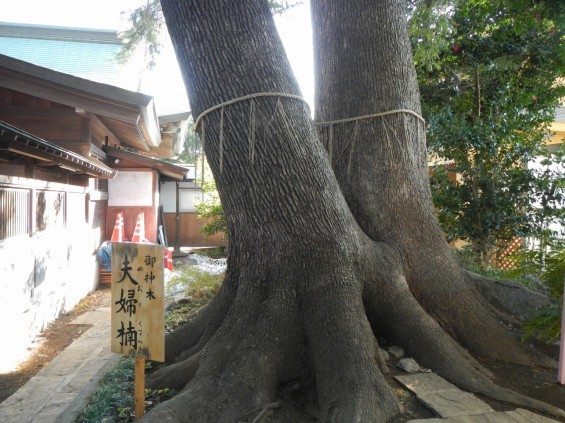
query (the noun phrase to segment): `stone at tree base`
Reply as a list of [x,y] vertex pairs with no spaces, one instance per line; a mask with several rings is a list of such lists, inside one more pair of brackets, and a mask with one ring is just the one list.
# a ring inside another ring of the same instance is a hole
[[381,356],[384,361],[388,361],[390,359],[390,355],[389,355],[388,351],[385,350],[381,348],[379,348]]
[[445,390],[457,389],[457,387],[434,373],[420,373],[415,375],[411,375],[395,376],[395,379],[417,395],[421,393],[442,391]]
[[552,302],[546,295],[533,291],[514,281],[489,279],[477,275],[471,272],[466,272],[470,277],[469,279],[476,287],[484,298],[498,309],[519,319],[525,321],[529,319],[531,311],[542,306],[548,305]]
[[400,358],[404,357],[404,349],[400,347],[396,346],[392,346],[388,348],[388,350],[389,354],[396,358]]
[[517,410],[502,412],[495,412],[476,415],[469,415],[453,417],[445,419],[438,418],[409,420],[407,423],[556,423],[557,421],[538,415],[522,409],[515,409]]
[[518,408],[518,409],[512,411],[508,411],[505,413],[509,415],[513,418],[518,422],[539,423],[547,423],[556,422],[558,421],[536,414],[531,412],[527,410]]
[[417,394],[417,399],[440,416],[445,418],[466,415],[464,416],[489,413],[494,411],[490,406],[473,395],[456,389],[449,390]]
[[436,374],[432,373],[420,373],[408,375],[395,376],[395,379],[417,395],[418,400],[422,402],[425,406],[444,418],[421,419],[411,420],[406,423],[527,423],[550,423],[556,421],[519,408],[513,411],[499,412],[494,411],[486,404],[471,394],[461,391],[455,386]]
[[420,370],[420,366],[419,365],[414,359],[410,358],[403,358],[397,363],[397,367],[409,373],[414,373],[419,371]]

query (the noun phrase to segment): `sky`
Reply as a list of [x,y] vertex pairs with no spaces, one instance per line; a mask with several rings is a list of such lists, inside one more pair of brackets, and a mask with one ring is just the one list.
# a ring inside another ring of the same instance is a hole
[[[40,24],[58,26],[123,30],[127,28],[129,11],[146,2],[144,0],[18,0],[9,2],[9,7],[3,6],[0,21],[17,23]],[[300,5],[275,18],[280,35],[304,97],[312,109],[314,92],[313,83],[313,70],[310,15],[307,0]],[[182,79],[170,40],[167,40],[154,70],[146,73],[143,88],[144,92],[154,96],[159,115],[189,110],[189,106],[184,89]],[[3,4],[9,0],[1,0]]]

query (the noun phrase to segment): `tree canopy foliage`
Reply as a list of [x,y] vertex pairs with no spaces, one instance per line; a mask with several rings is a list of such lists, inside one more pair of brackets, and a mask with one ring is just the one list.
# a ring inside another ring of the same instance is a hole
[[[161,0],[147,0],[146,4],[138,7],[131,11],[128,18],[130,25],[127,29],[118,34],[123,46],[117,55],[117,59],[120,63],[124,63],[131,59],[139,48],[143,48],[144,60],[148,69],[152,69],[155,65],[156,58],[160,53],[162,46],[162,35],[166,32],[162,29],[165,23],[161,5]],[[273,14],[281,14],[295,6],[302,3],[300,0],[269,0],[268,4]]]
[[[428,122],[428,149],[437,160],[432,179],[434,201],[439,211],[439,219],[449,239],[461,239],[469,241],[486,262],[495,249],[498,242],[535,233],[535,229],[547,226],[548,213],[563,201],[561,176],[549,171],[551,163],[562,160],[560,156],[544,151],[543,146],[549,135],[548,127],[554,118],[554,112],[565,92],[565,85],[561,79],[565,73],[565,4],[552,0],[474,0],[468,1],[451,0],[435,3],[423,2],[411,4],[411,32],[425,116]],[[526,166],[529,162],[539,156],[545,156],[545,168],[540,173]],[[544,214],[538,213],[541,202]]]
[[138,48],[143,48],[144,58],[147,67],[150,69],[155,65],[155,60],[161,50],[161,37],[163,33],[164,18],[162,12],[160,0],[147,0],[147,3],[133,10],[129,15],[130,27],[123,32],[119,33],[119,37],[122,42],[122,48],[117,56],[117,60],[122,63],[126,62],[134,55]]

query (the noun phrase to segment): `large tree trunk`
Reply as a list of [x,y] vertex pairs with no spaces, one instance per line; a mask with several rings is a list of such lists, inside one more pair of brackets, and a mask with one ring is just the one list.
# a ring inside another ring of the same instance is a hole
[[[501,399],[539,407],[555,413],[559,411],[497,387],[487,377],[488,372],[446,334],[439,324],[420,306],[408,282],[415,280],[414,261],[400,222],[381,214],[390,212],[391,208],[369,209],[366,221],[376,229],[371,233],[353,205],[354,218],[303,101],[293,77],[265,0],[162,0],[163,10],[184,76],[194,116],[204,113],[198,127],[225,211],[231,245],[226,279],[220,293],[203,313],[167,338],[167,361],[172,364],[153,374],[151,385],[175,387],[183,392],[149,412],[146,421],[232,422],[253,420],[264,408],[280,407],[273,421],[384,422],[400,408],[380,369],[375,332],[400,341],[409,351],[418,351],[423,363],[444,363],[436,370],[451,377],[462,377],[464,387]],[[411,159],[406,179],[399,181],[399,190],[408,190],[415,183],[414,197],[430,195],[423,179],[424,153],[421,144],[418,159]],[[392,179],[377,186],[387,192],[387,201],[405,202],[392,193]],[[411,154],[399,144],[383,162]],[[406,124],[414,142],[421,142],[417,122]],[[403,13],[393,5],[386,8],[391,17]],[[363,164],[356,154],[352,155],[361,173]],[[417,106],[416,92],[406,106]],[[341,182],[351,206],[352,194]],[[429,215],[433,212],[424,210],[428,200],[423,198],[421,210]],[[351,102],[347,116],[358,113]],[[392,124],[399,125],[403,117],[394,116]],[[404,224],[420,216],[406,215]],[[390,79],[411,77],[407,75],[390,75]],[[365,187],[369,180],[355,177]],[[344,116],[340,111],[332,119]]]
[[[336,0],[311,0],[313,20],[316,70],[316,118],[322,141],[328,150],[334,171],[346,200],[360,227],[371,239],[385,242],[401,251],[407,282],[420,304],[466,347],[481,355],[526,364],[530,364],[530,358],[489,307],[479,301],[471,283],[467,282],[444,238],[435,216],[429,184],[424,121],[417,117],[421,112],[418,88],[404,16],[401,12],[404,2],[400,0],[388,0],[377,2],[370,0],[347,2]],[[390,112],[383,116],[355,119],[359,117]]]

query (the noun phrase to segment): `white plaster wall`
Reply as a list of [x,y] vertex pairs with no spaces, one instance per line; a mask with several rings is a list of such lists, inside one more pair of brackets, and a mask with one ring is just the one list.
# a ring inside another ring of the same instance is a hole
[[108,180],[108,205],[112,207],[133,206],[151,207],[153,204],[153,173],[140,171],[124,171],[120,170],[115,178]]
[[91,247],[94,241],[88,238],[93,236],[93,232],[86,224],[68,229],[48,230],[38,233],[32,237],[22,236],[0,241],[0,333],[2,337],[2,348],[0,348],[0,372],[13,368],[15,364],[25,358],[27,350],[33,340],[45,327],[62,313],[70,311],[80,300],[96,287],[98,278],[98,267],[95,254]]
[[[194,212],[196,211],[195,206],[199,201],[202,201],[203,192],[201,188],[196,187],[195,182],[181,182],[179,188],[179,208],[181,213]],[[165,213],[176,213],[176,182],[165,182],[161,184],[160,194],[161,198],[160,203]]]

